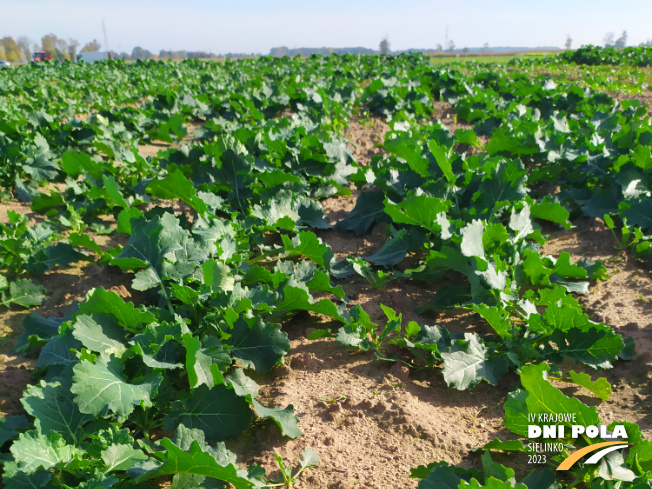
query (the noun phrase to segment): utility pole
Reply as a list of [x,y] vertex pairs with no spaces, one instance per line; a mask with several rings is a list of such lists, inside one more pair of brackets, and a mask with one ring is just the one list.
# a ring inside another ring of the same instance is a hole
[[107,34],[105,26],[104,18],[102,18],[102,27],[104,39],[104,47],[106,52],[110,51],[108,41]]

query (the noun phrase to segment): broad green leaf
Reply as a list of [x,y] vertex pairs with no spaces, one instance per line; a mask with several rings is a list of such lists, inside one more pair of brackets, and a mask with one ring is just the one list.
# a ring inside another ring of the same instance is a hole
[[483,246],[483,240],[482,240],[484,229],[484,225],[482,221],[475,219],[470,223],[468,224],[461,230],[462,239],[461,250],[464,255],[468,257],[476,256],[484,259],[485,253]]
[[210,390],[205,384],[193,389],[191,395],[187,400],[174,402],[170,413],[165,419],[165,431],[172,431],[181,425],[191,429],[201,429],[205,434],[207,441],[212,442],[225,440],[240,435],[249,425],[252,417],[252,413],[245,399],[240,397],[233,391],[222,385],[215,386]]
[[525,485],[530,489],[563,489],[560,483],[556,481],[556,474],[551,470],[547,468],[542,469],[536,469],[529,473],[521,482],[521,483]]
[[526,202],[521,210],[517,211],[513,207],[509,221],[509,228],[515,232],[514,241],[523,239],[535,231],[532,224],[530,208]]
[[177,474],[194,474],[214,478],[231,484],[237,489],[263,488],[263,484],[257,481],[249,479],[246,472],[235,464],[221,465],[214,456],[201,448],[198,441],[194,441],[188,450],[184,451],[166,438],[160,441],[160,445],[166,449],[166,458],[164,463],[158,468],[139,477],[135,482],[140,483],[155,477]]
[[385,196],[383,192],[373,191],[361,192],[356,202],[355,208],[341,221],[336,224],[336,228],[355,232],[353,233],[357,236],[362,236],[371,228],[374,223],[388,221],[384,209]]
[[253,367],[258,371],[265,372],[272,368],[290,349],[290,343],[286,333],[282,331],[278,324],[265,324],[260,317],[251,320],[251,325],[242,319],[235,322],[232,332],[230,330],[231,337],[224,342],[232,347],[228,352],[246,367]]
[[215,260],[211,259],[202,264],[203,278],[204,283],[210,286],[215,291],[233,291],[234,279],[229,266]]
[[107,200],[116,204],[124,209],[128,208],[130,207],[123,195],[118,184],[113,177],[103,176],[102,181],[103,179],[104,188]]
[[535,218],[541,219],[556,223],[560,225],[566,229],[570,229],[571,224],[568,220],[570,214],[569,213],[564,206],[557,202],[553,202],[544,200],[544,201],[533,204],[530,208],[532,216]]
[[604,326],[600,328],[596,326],[585,330],[572,328],[566,333],[558,330],[551,335],[549,341],[557,347],[550,346],[546,348],[557,355],[568,358],[575,362],[580,362],[595,368],[611,368],[612,362],[618,360],[619,354],[625,346],[621,336],[616,334],[611,328]]
[[640,226],[644,230],[648,232],[652,231],[652,203],[650,198],[643,198],[645,199],[636,200],[630,199],[622,207],[621,215],[627,219],[627,223],[630,225]]
[[465,333],[464,341],[459,340],[452,345],[458,350],[450,352],[445,352],[441,354],[444,364],[443,374],[446,384],[460,390],[464,390],[475,385],[483,379],[494,386],[501,375],[507,371],[507,363],[495,358],[490,358],[486,347],[475,334]]
[[493,477],[488,477],[483,485],[474,478],[469,481],[462,481],[459,486],[459,489],[478,489],[482,488],[489,489],[528,489],[528,487],[521,483],[515,484],[515,485],[511,482],[504,481],[497,479]]
[[494,461],[493,460],[489,451],[485,451],[481,458],[483,470],[487,477],[493,477],[501,481],[508,482],[512,485],[515,485],[515,474],[514,470],[506,467]]
[[428,159],[422,156],[422,143],[408,133],[402,131],[390,133],[386,136],[384,146],[386,151],[404,159],[412,170],[423,177],[428,177],[428,171],[429,163]]
[[326,266],[330,261],[328,255],[332,253],[330,247],[322,243],[320,239],[313,233],[308,231],[303,231],[291,239],[285,235],[281,235],[282,240],[286,251],[283,257],[288,258],[296,256],[303,256],[310,259],[319,265]]
[[47,341],[58,333],[59,327],[62,323],[64,319],[55,317],[45,318],[35,313],[30,313],[24,319],[22,325],[24,332],[17,340],[14,346],[14,350],[20,353],[25,353],[31,348],[45,344]]
[[501,338],[510,338],[513,336],[512,332],[513,328],[509,317],[506,315],[502,309],[496,306],[488,306],[484,304],[472,305],[471,308],[483,318],[496,332]]
[[634,446],[629,449],[629,453],[627,461],[631,466],[637,466],[646,472],[652,472],[652,440],[642,440],[637,442]]
[[105,473],[116,471],[126,470],[134,466],[138,463],[150,459],[143,451],[135,449],[130,445],[122,444],[116,444],[110,446],[101,452],[101,457],[106,466]]
[[82,314],[77,314],[70,326],[73,336],[82,343],[83,346],[92,351],[103,353],[113,353],[120,357],[128,346],[124,343],[125,335],[125,330],[118,324],[116,319],[112,316],[107,314],[94,314],[90,315]]
[[48,484],[54,476],[54,473],[43,469],[37,471],[29,474],[21,471],[13,470],[17,464],[14,462],[7,462],[4,466],[4,471],[3,480],[5,489],[38,489],[44,487],[48,487]]
[[182,337],[183,342],[186,349],[186,367],[190,387],[193,388],[199,385],[206,385],[210,388],[216,385],[225,383],[223,377],[218,365],[211,356],[205,353],[200,340],[189,333],[185,333]]
[[554,268],[554,272],[561,276],[565,278],[579,279],[583,279],[587,277],[587,271],[579,265],[573,264],[570,263],[570,255],[567,251],[562,251],[558,259],[556,260]]
[[589,329],[592,323],[589,320],[588,315],[582,313],[579,309],[568,307],[566,305],[560,306],[553,303],[547,306],[543,317],[537,314],[531,315],[529,319],[529,327],[532,332],[539,333],[551,333],[558,330],[563,332],[567,332],[572,328],[584,331]]
[[133,337],[131,341],[134,351],[143,358],[143,362],[149,367],[163,369],[171,369],[182,368],[184,365],[184,353],[179,341],[184,334],[188,333],[188,329],[185,324],[164,322],[163,324],[149,324],[143,333]]
[[[515,202],[523,199],[527,192],[525,186],[527,171],[519,160],[509,160],[502,162],[498,162],[488,178],[485,178],[474,196],[477,209],[483,214],[485,212],[491,213],[497,205],[509,202]],[[493,139],[489,144],[493,143]]]
[[284,314],[288,312],[303,311],[310,311],[328,316],[345,323],[346,319],[342,316],[340,311],[336,305],[329,299],[323,299],[315,303],[309,293],[303,288],[286,285],[283,290],[283,300],[276,304],[276,308],[275,313],[280,314]]
[[306,284],[306,285],[310,291],[325,292],[329,292],[335,295],[341,299],[345,298],[345,293],[341,285],[334,287],[331,284],[331,280],[330,276],[326,273],[320,270],[316,270],[313,276]]
[[245,374],[243,369],[237,367],[224,377],[228,385],[231,386],[237,395],[243,397],[249,395],[253,398],[257,398],[259,391],[259,385]]
[[299,418],[294,413],[294,409],[291,404],[284,409],[277,407],[268,408],[263,406],[254,399],[252,399],[252,404],[257,415],[262,418],[271,418],[279,427],[283,436],[287,436],[291,438],[296,438],[302,434],[303,434],[298,425]]
[[437,325],[424,325],[413,339],[412,341],[417,348],[428,350],[432,351],[435,356],[439,358],[441,353],[451,346],[451,340],[449,331],[446,329]]
[[147,185],[146,190],[153,195],[163,199],[180,199],[185,202],[194,209],[201,214],[205,214],[207,210],[206,204],[197,196],[197,192],[192,182],[186,178],[180,170],[176,169],[173,173],[168,173],[165,178],[152,180]]
[[135,407],[141,404],[146,407],[152,406],[151,399],[157,388],[160,378],[153,378],[148,382],[137,384],[129,384],[123,375],[124,366],[118,357],[98,357],[93,364],[87,360],[83,360],[73,367],[74,374],[71,391],[75,396],[74,400],[82,413],[98,416],[105,414],[107,410],[116,414],[121,417],[125,417],[132,413]]
[[25,266],[26,270],[33,274],[42,274],[47,270],[56,266],[67,267],[70,263],[75,262],[80,258],[80,254],[68,243],[60,242],[55,245],[47,247],[32,255]]
[[149,324],[155,321],[154,315],[150,312],[137,309],[132,302],[125,302],[124,299],[114,292],[105,290],[102,286],[90,291],[87,296],[86,300],[79,305],[79,312],[76,314],[109,314],[113,315],[121,326],[130,331],[139,333],[140,329],[138,326],[145,324]]
[[0,447],[2,447],[7,441],[12,440],[18,437],[21,431],[26,430],[28,426],[27,418],[23,415],[19,415],[17,416],[11,416],[0,418]]
[[102,179],[102,166],[91,160],[91,158],[88,154],[79,152],[67,152],[62,155],[62,168],[69,176],[76,177],[84,172],[97,181]]
[[504,405],[505,417],[504,423],[506,427],[516,434],[523,436],[527,436],[528,432],[528,427],[530,423],[528,419],[528,407],[526,401],[528,394],[526,390],[518,390],[508,394],[508,398]]
[[596,381],[592,381],[589,375],[581,372],[577,373],[571,370],[569,373],[571,380],[576,384],[584,387],[598,396],[603,401],[608,400],[611,393],[611,386],[607,380],[603,377],[598,378]]
[[28,279],[18,279],[9,283],[9,288],[8,293],[0,294],[0,304],[9,308],[12,304],[16,304],[26,308],[39,305],[45,300],[46,291],[44,287],[32,280]]
[[318,465],[318,454],[309,448],[307,448],[302,451],[301,455],[300,464],[301,470],[309,467],[313,467]]
[[566,424],[569,429],[572,423],[583,426],[600,425],[600,419],[595,408],[587,406],[577,399],[567,397],[558,389],[550,384],[543,376],[550,368],[545,362],[537,365],[529,365],[521,368],[521,382],[527,393],[526,403],[529,414],[544,414],[561,415],[566,414],[575,415],[575,423],[560,421],[560,424]]
[[424,195],[411,195],[395,205],[386,198],[384,202],[385,208],[385,213],[393,219],[394,223],[407,224],[423,227],[434,233],[438,234],[441,228],[437,220],[439,214],[448,210],[449,205],[449,201]]
[[412,469],[411,474],[411,478],[420,478],[419,489],[458,489],[462,481],[467,481],[474,477],[481,477],[481,475],[476,469],[466,469],[459,467],[449,465],[445,462],[434,462],[426,467],[420,466],[416,469]]
[[118,256],[110,260],[110,264],[119,266],[123,269],[139,269],[152,266],[136,275],[135,281],[140,290],[146,290],[159,284],[166,278],[174,280],[182,279],[192,274],[200,263],[208,258],[209,250],[203,249],[191,238],[190,233],[182,228],[178,218],[167,212],[160,216],[155,216],[151,219],[140,218],[132,221],[132,232],[131,239]]
[[643,169],[647,171],[652,170],[652,155],[649,146],[636,145],[632,155],[632,160],[636,166]]
[[459,143],[464,144],[471,146],[481,146],[481,143],[476,134],[474,130],[470,129],[464,129],[460,128],[455,130],[455,137]]
[[381,266],[390,267],[399,263],[403,260],[409,251],[418,250],[422,250],[426,232],[421,228],[412,227],[400,229],[391,236],[376,253],[363,259],[375,265]]
[[450,182],[455,182],[455,176],[452,169],[449,159],[443,146],[437,144],[433,139],[428,142],[428,147],[435,158],[437,164],[446,178]]
[[68,442],[73,443],[80,441],[78,437],[83,431],[83,424],[93,420],[92,416],[80,412],[77,406],[73,401],[73,397],[70,391],[62,386],[59,382],[47,383],[41,379],[40,384],[29,386],[24,393],[21,402],[27,413],[34,417],[34,426],[43,434],[54,432],[61,434]]
[[46,436],[34,430],[31,430],[20,435],[10,448],[12,454],[20,470],[28,474],[36,471],[37,469],[42,468],[47,470],[60,464],[65,464],[70,462],[75,456],[77,451],[73,445],[67,445],[61,436],[55,432],[51,432]]
[[370,345],[368,340],[366,339],[367,331],[362,325],[346,325],[338,329],[336,340],[342,345],[346,347],[359,348],[360,350],[367,351],[371,345]]
[[70,244],[75,247],[81,247],[90,249],[99,255],[102,255],[102,250],[99,244],[88,235],[74,232],[68,236]]
[[513,451],[522,452],[526,452],[528,451],[525,446],[521,440],[510,440],[502,441],[497,438],[484,445],[481,449],[490,450],[497,450],[507,452]]

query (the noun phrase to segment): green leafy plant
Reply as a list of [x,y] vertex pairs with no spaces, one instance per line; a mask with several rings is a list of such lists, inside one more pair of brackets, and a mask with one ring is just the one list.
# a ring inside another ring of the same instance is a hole
[[[522,388],[510,394],[505,406],[505,427],[520,437],[528,436],[528,426],[546,424],[546,416],[557,416],[561,413],[569,413],[567,417],[557,423],[566,427],[564,437],[555,440],[562,449],[557,453],[539,455],[533,450],[532,445],[521,440],[494,440],[477,449],[485,452],[481,455],[482,471],[452,466],[444,462],[437,462],[411,470],[411,477],[421,480],[419,487],[444,487],[459,488],[478,487],[505,488],[512,487],[537,489],[543,487],[570,488],[584,486],[594,488],[624,488],[647,487],[650,483],[650,466],[652,459],[649,449],[650,441],[642,439],[639,427],[632,423],[615,421],[608,425],[611,431],[617,425],[623,425],[628,438],[623,442],[633,444],[625,458],[620,452],[612,453],[603,459],[599,466],[576,462],[570,471],[554,472],[549,468],[554,469],[574,451],[604,441],[601,437],[572,436],[571,425],[586,427],[600,425],[601,421],[595,407],[590,407],[575,398],[568,397],[550,383],[551,377],[546,378],[546,372],[551,369],[546,363],[522,367],[520,376]],[[515,470],[493,461],[491,451],[509,453],[516,462],[519,452],[548,467],[533,470],[524,478],[516,483]],[[604,399],[610,390],[609,385],[603,377],[594,382],[585,374],[577,374],[571,370],[569,382],[588,388]]]
[[273,483],[266,486],[269,487],[277,487],[281,486],[289,488],[293,487],[299,477],[307,468],[317,466],[318,464],[318,457],[316,453],[309,449],[305,449],[302,453],[301,459],[295,473],[293,475],[292,473],[294,469],[291,467],[286,467],[282,457],[277,454],[273,454],[281,471],[281,481],[273,481]]

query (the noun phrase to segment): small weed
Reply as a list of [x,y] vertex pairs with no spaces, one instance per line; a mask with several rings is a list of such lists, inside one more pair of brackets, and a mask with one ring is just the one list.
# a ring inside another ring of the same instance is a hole
[[282,457],[275,453],[273,453],[281,472],[281,478],[272,481],[272,484],[267,484],[266,487],[279,487],[292,488],[303,471],[310,467],[318,466],[318,457],[315,452],[307,448],[302,453],[301,459],[294,475],[292,473],[294,469],[286,466]]
[[336,404],[337,403],[342,402],[348,399],[348,397],[343,395],[339,395],[341,396],[335,397],[333,396],[329,398],[325,398],[321,397],[317,400],[321,401],[325,402],[328,405]]

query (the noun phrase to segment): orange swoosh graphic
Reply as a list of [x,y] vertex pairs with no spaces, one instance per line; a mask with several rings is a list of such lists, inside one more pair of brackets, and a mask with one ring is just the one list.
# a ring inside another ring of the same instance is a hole
[[615,441],[613,442],[604,442],[590,445],[579,450],[575,452],[567,458],[560,464],[556,470],[568,470],[582,457],[587,454],[608,446],[619,444],[623,444],[623,441]]

